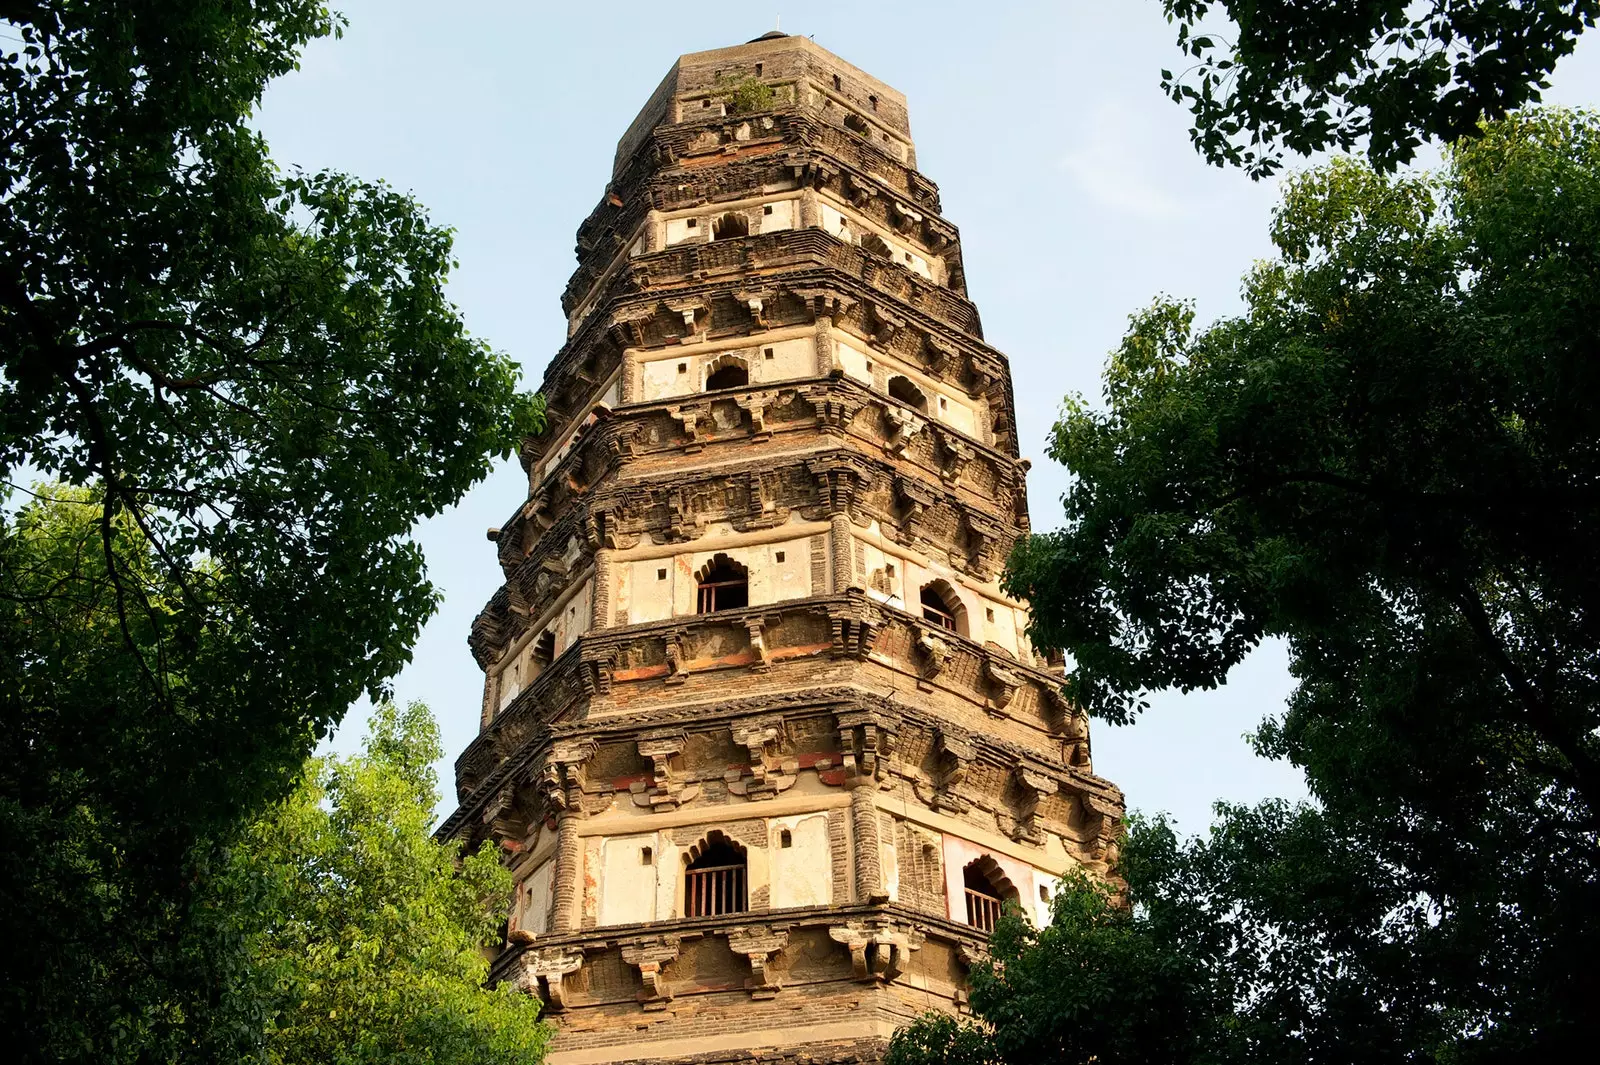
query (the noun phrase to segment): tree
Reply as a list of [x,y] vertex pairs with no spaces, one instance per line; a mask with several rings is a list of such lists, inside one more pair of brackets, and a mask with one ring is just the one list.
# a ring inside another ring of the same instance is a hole
[[[1279,254],[1246,277],[1246,313],[1196,331],[1191,307],[1163,300],[1138,315],[1106,371],[1105,409],[1069,401],[1050,450],[1073,474],[1063,529],[1024,541],[1010,561],[1006,590],[1032,600],[1032,639],[1075,656],[1070,694],[1103,720],[1133,721],[1148,690],[1212,688],[1264,637],[1286,638],[1297,689],[1255,737],[1260,751],[1304,768],[1315,807],[1223,811],[1212,842],[1126,872],[1134,902],[1167,896],[1215,915],[1271,963],[1215,1000],[1229,1025],[1244,1025],[1270,999],[1291,1042],[1284,1060],[1398,1060],[1478,1061],[1559,1048],[1596,1034],[1594,953],[1600,946],[1600,703],[1600,590],[1587,535],[1600,519],[1600,424],[1594,416],[1600,316],[1600,119],[1578,112],[1514,115],[1453,148],[1442,174],[1393,179],[1345,159],[1290,181],[1272,227]],[[1211,974],[1223,979],[1250,953],[1234,951]]]
[[[1430,978],[1430,910],[1384,855],[1367,852],[1360,839],[1343,838],[1318,809],[1272,801],[1251,809],[1221,805],[1208,838],[1181,840],[1166,822],[1133,817],[1123,851],[1126,898],[1080,874],[1067,878],[1054,898],[1051,924],[1035,931],[1016,914],[1000,921],[988,957],[971,972],[970,1021],[929,1014],[893,1036],[887,1065],[1020,1065],[1042,1061],[1123,1065],[1210,1065],[1231,1062],[1346,1065],[1389,1062],[1521,1060],[1523,1031],[1501,1040],[1480,1027],[1483,1017],[1468,1009],[1443,1007]],[[1453,993],[1472,980],[1471,971],[1454,981]]]
[[[1209,163],[1239,165],[1258,179],[1280,168],[1284,150],[1304,154],[1332,148],[1349,151],[1365,140],[1370,164],[1383,171],[1408,163],[1425,140],[1447,143],[1477,134],[1480,119],[1500,119],[1516,109],[1539,101],[1546,79],[1600,12],[1600,0],[1427,0],[1421,3],[1375,0],[1329,3],[1316,0],[1162,0],[1168,21],[1178,23],[1177,45],[1196,65],[1177,74],[1162,70],[1162,88],[1175,102],[1187,104],[1195,119],[1190,138]],[[1210,29],[1206,18],[1217,7],[1231,20],[1232,44]]]
[[415,1062],[419,1065],[493,1065],[541,1060],[548,1032],[538,1020],[538,1000],[507,985],[485,989],[488,964],[480,950],[499,945],[502,919],[510,903],[511,879],[491,845],[463,857],[458,841],[439,843],[431,835],[438,790],[431,764],[440,754],[437,729],[425,706],[415,702],[402,711],[389,703],[377,707],[362,756],[311,760],[299,788],[251,827],[233,853],[221,904],[252,944],[253,986],[267,1013],[266,1056],[275,1065],[347,1065]]
[[200,1038],[209,978],[183,942],[205,926],[192,901],[214,851],[247,818],[286,793],[312,746],[360,695],[382,696],[436,602],[410,528],[454,501],[541,419],[538,400],[518,391],[515,363],[470,336],[444,294],[452,241],[409,196],[337,173],[279,172],[248,120],[269,80],[292,69],[306,41],[338,31],[339,21],[313,0],[0,1],[0,247],[0,478],[14,487],[38,476],[88,490],[9,518],[0,537],[0,618],[7,653],[1,666],[0,903],[9,943],[29,944],[0,963],[0,1016],[22,1046],[48,1060],[169,1056]]

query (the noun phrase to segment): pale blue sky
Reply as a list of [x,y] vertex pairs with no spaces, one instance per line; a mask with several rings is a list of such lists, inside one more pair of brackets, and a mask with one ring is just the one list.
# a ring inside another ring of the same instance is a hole
[[[332,0],[351,22],[343,40],[319,42],[304,56],[303,69],[269,89],[260,122],[280,164],[346,170],[414,192],[438,222],[456,228],[459,268],[449,289],[473,331],[520,361],[532,386],[565,337],[558,297],[573,267],[574,231],[605,189],[615,142],[678,54],[744,42],[781,22],[906,93],[921,167],[942,189],[945,215],[961,229],[968,283],[990,342],[1011,357],[1024,454],[1034,458],[1030,499],[1035,529],[1056,527],[1066,475],[1044,456],[1044,441],[1063,396],[1074,391],[1098,398],[1100,369],[1132,312],[1160,293],[1195,299],[1202,322],[1239,310],[1239,279],[1252,260],[1269,253],[1266,229],[1276,187],[1204,165],[1188,145],[1186,114],[1158,91],[1158,71],[1181,61],[1156,1],[973,5],[965,3],[658,4],[422,3],[415,0]],[[1171,811],[1189,831],[1206,825],[1211,802],[1304,794],[1297,771],[1254,758],[1242,737],[1291,690],[1283,650],[1269,645],[1215,692],[1157,695],[1153,710],[1132,728],[1093,727],[1095,769],[1124,788],[1132,808]],[[510,461],[454,509],[417,530],[444,601],[395,687],[400,700],[426,700],[441,723],[448,757],[441,765],[447,808],[453,808],[453,759],[476,732],[482,678],[465,645],[471,619],[501,581],[485,528],[500,525],[525,498],[525,479]],[[1591,38],[1557,71],[1549,101],[1580,106],[1600,98],[1600,43]],[[358,709],[335,742],[353,748],[362,730]]]

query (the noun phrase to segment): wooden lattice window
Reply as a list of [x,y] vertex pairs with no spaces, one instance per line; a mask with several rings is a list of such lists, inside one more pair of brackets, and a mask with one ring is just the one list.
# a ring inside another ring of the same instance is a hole
[[963,873],[966,916],[967,923],[985,934],[992,934],[1008,898],[1015,898],[1015,889],[1007,891],[1009,884],[997,883],[992,871],[993,859],[985,857],[966,866]]
[[718,834],[714,834],[703,852],[688,865],[685,872],[684,916],[701,917],[743,912],[747,910],[746,858],[743,852]]
[[744,608],[749,605],[748,574],[744,568],[724,555],[717,555],[702,571],[698,582],[697,601],[697,613],[703,614]]
[[960,633],[963,627],[961,623],[962,610],[954,600],[953,596],[949,596],[933,583],[921,588],[920,601],[923,618],[950,631]]

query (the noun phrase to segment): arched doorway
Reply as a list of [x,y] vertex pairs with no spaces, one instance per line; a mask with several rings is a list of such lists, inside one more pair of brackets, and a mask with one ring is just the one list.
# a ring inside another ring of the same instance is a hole
[[920,388],[907,378],[897,375],[890,378],[887,390],[891,397],[926,414],[928,407],[928,400],[926,395]]
[[713,362],[708,371],[706,380],[705,389],[709,391],[746,386],[749,382],[749,371],[744,361],[734,356],[726,355]]
[[748,572],[745,567],[722,554],[718,554],[703,567],[697,578],[697,613],[703,614],[743,608],[749,605],[748,586]]
[[991,934],[1007,902],[1018,903],[1020,894],[992,857],[985,855],[967,865],[963,871],[966,922],[986,934]]
[[712,830],[703,841],[688,852],[684,883],[684,917],[698,917],[743,912],[747,910],[747,865],[745,850],[718,830]]
[[714,219],[712,225],[712,240],[714,241],[744,237],[749,235],[749,222],[741,212],[729,212]]
[[952,587],[944,580],[937,580],[921,587],[919,599],[923,619],[962,636],[967,635],[966,610]]

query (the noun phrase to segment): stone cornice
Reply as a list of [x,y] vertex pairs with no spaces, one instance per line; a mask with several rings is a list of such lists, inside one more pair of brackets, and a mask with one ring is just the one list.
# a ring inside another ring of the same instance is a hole
[[646,182],[628,193],[626,201],[619,192],[610,192],[592,214],[593,228],[579,233],[578,264],[560,298],[564,314],[568,314],[586,298],[598,281],[619,263],[651,211],[670,212],[736,200],[783,194],[774,190],[828,192],[886,229],[910,238],[932,255],[944,258],[952,292],[965,297],[964,270],[957,226],[872,176],[815,148],[780,145],[781,149],[719,158],[716,166],[673,167],[652,173]]
[[842,374],[757,385],[598,410],[565,456],[534,485],[524,511],[546,528],[554,524],[577,497],[592,495],[637,462],[654,477],[695,477],[691,469],[666,475],[646,461],[688,452],[706,464],[724,450],[777,441],[765,450],[779,454],[785,434],[823,432],[834,450],[844,446],[861,453],[863,461],[891,464],[896,474],[920,480],[937,496],[952,489],[973,503],[986,502],[994,521],[1022,532],[1028,528],[1024,481],[1027,465]]
[[677,286],[669,293],[638,292],[618,294],[592,313],[548,367],[541,389],[550,402],[551,420],[545,432],[524,442],[524,467],[552,440],[561,438],[575,418],[586,416],[598,384],[614,374],[624,348],[657,349],[691,339],[736,339],[783,325],[814,323],[819,314],[850,322],[876,346],[915,352],[925,371],[974,395],[989,394],[994,431],[1005,440],[1004,452],[1017,456],[1009,365],[1003,355],[975,338],[840,271],[823,267],[793,270],[772,278],[730,279],[719,284],[697,283]]
[[[461,808],[439,829],[452,836],[557,738],[618,727],[593,704],[610,702],[618,685],[673,683],[701,670],[751,669],[778,677],[788,665],[823,657],[869,660],[917,676],[919,683],[973,703],[995,718],[1037,722],[1033,733],[1069,750],[1071,762],[1029,745],[941,723],[946,741],[948,757],[960,759],[992,750],[997,764],[1031,763],[1044,775],[1068,773],[1074,788],[1120,805],[1120,793],[1087,769],[1087,723],[1061,695],[1061,677],[942,629],[857,591],[590,631],[582,637],[514,699],[456,761]],[[847,688],[759,696],[752,705],[804,713],[845,695]],[[705,720],[705,706],[686,699],[686,708],[623,723],[622,730]],[[725,633],[751,633],[754,625],[765,633],[763,642],[742,657],[726,655]],[[701,661],[696,648],[709,639],[724,651],[709,666]],[[730,717],[743,713],[738,698],[715,700]],[[884,713],[881,697],[864,697],[859,709]],[[904,718],[936,722],[938,718],[903,708],[894,712]]]
[[[660,175],[702,169],[707,161],[718,166],[780,151],[802,148],[826,158],[841,169],[880,186],[887,194],[906,200],[914,209],[938,217],[942,209],[937,186],[931,179],[875,147],[819,119],[806,108],[795,106],[755,115],[709,116],[655,128],[614,177],[601,201],[580,226],[576,242],[580,255],[599,245],[617,213],[628,204],[643,199],[643,190]],[[763,125],[770,118],[771,129]]]

